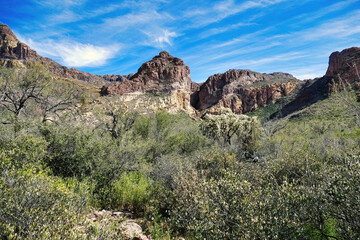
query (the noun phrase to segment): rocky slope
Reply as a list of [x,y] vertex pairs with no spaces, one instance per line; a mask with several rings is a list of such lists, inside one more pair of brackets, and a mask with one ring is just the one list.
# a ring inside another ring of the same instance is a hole
[[105,81],[103,77],[96,75],[80,71],[74,68],[68,68],[59,64],[52,60],[41,56],[35,51],[25,44],[20,42],[8,26],[0,23],[0,65],[10,67],[15,66],[19,66],[31,62],[37,62],[46,65],[53,74],[66,78],[76,79],[84,81],[93,83],[97,85],[103,85]]
[[199,110],[208,109],[208,112],[212,113],[216,113],[220,107],[226,107],[232,109],[233,112],[240,114],[249,112],[274,102],[278,99],[289,94],[296,86],[299,81],[291,75],[286,73],[280,73],[264,74],[247,70],[239,70],[233,69],[221,74],[216,74],[209,77],[205,83],[200,86],[198,92],[193,93],[193,99],[192,103],[195,108]]
[[335,52],[330,55],[329,60],[329,65],[326,74],[322,77],[305,83],[295,99],[283,107],[279,112],[275,113],[272,117],[281,117],[286,116],[294,112],[302,109],[318,101],[326,98],[334,91],[343,89],[343,87],[356,81],[360,81],[359,71],[360,69],[360,48],[356,47],[351,47],[353,48],[346,49],[340,52]]

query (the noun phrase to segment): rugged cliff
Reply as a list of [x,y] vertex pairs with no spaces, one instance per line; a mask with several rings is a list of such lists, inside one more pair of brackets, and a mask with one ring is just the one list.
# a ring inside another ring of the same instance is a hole
[[104,85],[101,91],[101,95],[110,96],[119,95],[119,97],[125,105],[140,109],[147,109],[152,110],[161,108],[173,112],[180,110],[183,110],[192,115],[196,114],[196,110],[190,105],[190,95],[193,89],[198,90],[198,84],[191,82],[190,70],[181,59],[172,56],[166,51],[161,52],[151,60],[143,64],[134,75],[131,75],[127,78],[123,76],[118,80],[115,83]]
[[205,83],[200,86],[198,93],[193,94],[194,96],[192,103],[195,108],[199,110],[209,109],[208,112],[216,113],[220,107],[226,107],[232,109],[233,112],[241,114],[249,112],[274,102],[278,99],[289,94],[296,86],[299,81],[291,75],[286,73],[280,73],[264,74],[247,70],[239,70],[233,69],[221,74],[216,74],[209,77]]

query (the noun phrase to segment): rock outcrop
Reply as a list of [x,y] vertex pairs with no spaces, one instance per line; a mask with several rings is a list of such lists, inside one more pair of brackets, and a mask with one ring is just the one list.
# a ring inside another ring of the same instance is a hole
[[198,95],[193,94],[192,105],[199,110],[210,109],[207,111],[215,113],[222,107],[226,107],[232,109],[233,112],[240,114],[249,112],[274,102],[278,99],[289,94],[296,86],[299,81],[291,75],[286,73],[280,73],[264,74],[247,70],[239,70],[233,69],[221,74],[216,74],[209,77],[205,83],[201,85],[197,94]]
[[[143,64],[134,75],[128,76],[128,78],[122,76],[121,79],[115,80],[116,83],[104,85],[101,90],[101,95],[106,96],[111,96],[118,95],[127,108],[131,106],[138,109],[154,110],[159,109],[165,109],[171,112],[175,112],[179,110],[183,110],[192,115],[196,115],[196,111],[190,104],[191,99],[190,95],[192,91],[198,89],[199,85],[191,81],[190,70],[181,59],[172,56],[166,51],[161,52],[151,60]],[[141,96],[147,93],[154,94],[151,96]]]
[[283,107],[279,112],[275,113],[272,117],[281,117],[286,116],[294,112],[302,109],[320,100],[327,98],[332,92],[342,90],[347,85],[355,82],[356,81],[360,81],[359,71],[360,67],[360,48],[356,47],[351,47],[353,48],[346,49],[340,52],[335,52],[330,55],[329,60],[329,65],[326,74],[322,77],[305,83],[294,100]]
[[359,73],[360,67],[360,48],[356,47],[352,47],[344,50],[340,52],[335,52],[330,55],[329,60],[329,65],[326,73],[324,77],[333,78],[337,82],[339,81],[339,77],[344,81],[351,83],[355,81],[360,81],[360,77]]
[[136,92],[141,93],[150,93],[169,92],[176,91],[191,92],[192,84],[189,67],[185,65],[181,59],[172,56],[163,50],[159,55],[154,57],[151,61],[144,63],[135,74],[128,79],[124,78],[123,80],[111,85],[104,87],[102,91],[103,95],[121,95],[127,93],[132,93]]
[[40,63],[46,66],[52,73],[61,77],[66,78],[76,79],[84,81],[93,83],[99,85],[103,85],[105,81],[103,77],[96,75],[80,71],[74,68],[68,68],[59,64],[51,59],[43,57],[39,55],[27,45],[19,41],[15,35],[7,25],[0,24],[0,60],[1,66],[11,67],[16,66],[23,65],[31,62],[35,62]]
[[0,24],[0,54],[1,58],[6,59],[28,60],[33,60],[37,61],[41,60],[41,58],[35,51],[30,49],[30,47],[23,43],[21,43],[7,25]]

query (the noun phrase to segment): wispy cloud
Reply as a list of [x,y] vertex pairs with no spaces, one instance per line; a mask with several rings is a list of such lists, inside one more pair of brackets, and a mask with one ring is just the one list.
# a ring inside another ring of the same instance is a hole
[[176,32],[172,32],[166,29],[161,29],[160,31],[156,32],[145,32],[145,34],[149,37],[150,41],[148,44],[151,46],[157,46],[160,48],[162,48],[166,46],[167,45],[172,46],[172,38],[174,38],[178,36]]
[[309,53],[299,52],[289,52],[289,53],[274,55],[274,56],[256,59],[249,59],[233,60],[223,61],[220,63],[206,64],[202,66],[199,66],[199,69],[205,69],[209,70],[214,73],[219,72],[223,72],[229,69],[236,68],[234,69],[239,69],[258,68],[266,64],[277,62],[284,62],[296,59],[300,59],[302,58],[309,57]]
[[224,19],[236,14],[240,13],[253,8],[264,8],[287,0],[265,0],[247,1],[239,4],[233,0],[225,0],[214,4],[211,8],[203,9],[193,9],[185,11],[183,17],[187,17],[192,19],[192,25],[189,27],[196,28],[203,27],[213,23],[222,21]]
[[33,2],[37,4],[45,7],[58,8],[62,8],[72,6],[80,5],[84,4],[87,0],[33,0]]
[[116,53],[120,50],[120,45],[110,46],[96,46],[89,44],[84,44],[73,41],[63,41],[57,42],[53,40],[45,40],[40,42],[36,42],[31,39],[22,39],[22,41],[26,42],[30,47],[36,50],[39,54],[50,57],[54,57],[60,59],[61,63],[67,66],[72,67],[96,67],[104,65],[109,59],[114,57]]
[[306,23],[312,22],[315,20],[325,16],[329,14],[334,12],[339,11],[352,4],[358,2],[358,0],[344,0],[346,1],[341,1],[328,6],[310,14],[309,13],[300,15],[295,18],[300,19],[296,24],[299,25]]
[[234,24],[224,27],[212,28],[208,30],[206,30],[200,34],[200,38],[205,38],[222,33],[226,32],[230,30],[240,28],[238,27],[253,25],[256,23],[245,23],[239,22],[241,23]]

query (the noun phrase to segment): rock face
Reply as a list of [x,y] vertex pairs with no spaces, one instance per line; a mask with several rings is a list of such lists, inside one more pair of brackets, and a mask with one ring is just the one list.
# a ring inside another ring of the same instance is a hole
[[340,75],[341,79],[350,83],[356,81],[360,81],[360,77],[359,73],[360,67],[360,48],[356,47],[352,47],[344,50],[340,52],[335,52],[330,55],[329,60],[329,65],[325,77],[333,78],[337,81]]
[[192,83],[190,75],[190,70],[181,59],[172,56],[168,53],[164,51],[150,61],[143,64],[136,73],[128,79],[125,78],[121,81],[109,86],[104,87],[102,91],[104,95],[114,95],[137,92],[142,93],[150,93],[169,92],[176,91],[191,92]]
[[200,86],[197,96],[193,94],[192,105],[199,110],[209,109],[209,112],[214,112],[215,114],[220,107],[226,107],[232,109],[233,112],[240,114],[249,112],[274,102],[278,99],[289,94],[294,89],[298,83],[297,79],[291,75],[286,73],[281,73],[263,74],[247,70],[239,70],[233,69],[221,74],[216,74],[209,77],[205,83]]
[[327,98],[334,90],[342,90],[345,85],[352,83],[356,81],[360,81],[359,71],[360,69],[360,48],[356,47],[351,47],[353,48],[346,49],[340,52],[335,52],[330,55],[329,60],[329,65],[326,74],[322,77],[305,83],[297,96],[293,101],[283,107],[280,111],[273,115],[274,116],[281,117],[302,109],[320,100]]
[[93,83],[99,85],[103,85],[105,81],[103,77],[80,71],[74,68],[67,69],[69,68],[63,66],[48,58],[43,57],[39,55],[27,45],[19,41],[11,30],[7,25],[0,24],[0,54],[1,66],[11,67],[21,65],[25,63],[33,62],[37,62],[43,64],[48,67],[51,72],[61,77],[68,78],[76,79]]
[[0,54],[1,58],[8,59],[29,60],[41,60],[41,58],[35,51],[30,49],[30,47],[25,44],[20,42],[13,33],[7,25],[0,24]]

